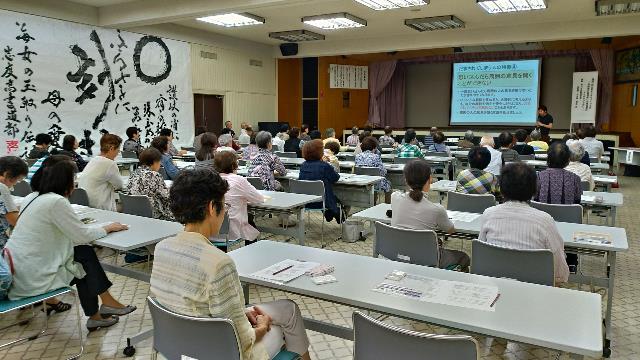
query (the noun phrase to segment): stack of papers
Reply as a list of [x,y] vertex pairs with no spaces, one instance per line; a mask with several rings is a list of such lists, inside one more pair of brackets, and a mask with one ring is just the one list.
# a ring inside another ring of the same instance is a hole
[[251,277],[281,284],[289,282],[303,275],[321,264],[318,263],[293,260],[287,259],[251,274]]
[[481,310],[486,311],[495,311],[495,305],[499,296],[499,291],[497,287],[477,284],[454,281],[442,280],[409,274],[399,281],[386,280],[372,290],[375,291],[396,296],[400,296],[420,301],[435,303]]
[[611,235],[602,233],[582,232],[575,232],[573,236],[574,241],[582,243],[597,245],[611,245]]
[[453,221],[454,222],[458,221],[461,222],[472,222],[479,218],[482,215],[480,214],[463,212],[447,210],[448,215],[449,219]]

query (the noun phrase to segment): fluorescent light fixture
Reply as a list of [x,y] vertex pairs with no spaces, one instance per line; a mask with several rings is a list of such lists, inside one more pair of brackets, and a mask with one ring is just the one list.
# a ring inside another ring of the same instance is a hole
[[303,23],[322,29],[329,30],[351,28],[363,27],[367,25],[366,19],[365,20],[344,12],[342,13],[337,13],[305,17],[301,18]]
[[197,18],[197,20],[221,26],[228,27],[236,27],[254,25],[264,24],[266,19],[252,14],[246,13],[242,13],[238,14],[234,13],[229,13],[225,14]]
[[640,0],[600,0],[596,2],[596,13],[598,16],[613,15],[617,15],[633,13],[640,13]]
[[478,5],[479,5],[486,11],[491,14],[509,12],[514,12],[536,10],[546,9],[547,7],[546,0],[477,0]]
[[429,4],[430,0],[355,0],[355,1],[368,7],[374,10],[385,10],[401,8],[405,8],[425,5]]
[[270,32],[269,35],[270,38],[281,40],[287,42],[298,42],[305,41],[324,40],[325,36],[317,33],[306,30],[294,30],[292,31],[274,32]]
[[426,31],[443,30],[447,29],[464,28],[465,24],[462,20],[452,15],[447,16],[429,17],[424,18],[406,19],[405,21],[405,25],[416,30],[421,32]]

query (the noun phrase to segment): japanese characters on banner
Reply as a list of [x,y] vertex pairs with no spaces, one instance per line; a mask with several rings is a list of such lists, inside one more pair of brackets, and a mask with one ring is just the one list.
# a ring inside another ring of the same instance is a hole
[[368,89],[368,66],[341,65],[335,64],[329,64],[330,82],[330,88],[357,89]]
[[598,78],[598,74],[597,70],[592,72],[574,72],[573,77],[572,104],[571,111],[571,123],[590,123],[595,124],[596,113]]
[[107,132],[116,134],[124,138],[126,127],[135,126],[141,129],[141,142],[147,145],[164,127],[173,129],[177,144],[191,144],[193,137],[193,114],[189,44],[152,36],[94,27],[6,11],[0,11],[0,100],[0,155],[25,155],[32,146],[35,135],[39,133],[49,133],[57,146],[66,134],[73,134],[80,142],[80,146],[90,153],[98,151],[100,135]]

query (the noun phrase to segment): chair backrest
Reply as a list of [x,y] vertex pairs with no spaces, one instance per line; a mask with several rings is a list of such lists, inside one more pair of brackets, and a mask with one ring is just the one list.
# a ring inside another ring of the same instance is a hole
[[301,194],[322,196],[323,209],[324,207],[324,193],[325,195],[324,183],[320,180],[308,181],[310,180],[299,180],[291,179],[289,182],[289,192],[294,193]]
[[241,360],[240,345],[235,327],[232,321],[228,319],[210,318],[200,318],[181,315],[162,307],[155,299],[148,296],[147,300],[153,323],[153,348],[168,360],[180,360],[185,356],[196,359],[210,359],[215,351],[215,359]]
[[127,151],[123,150],[121,153],[121,156],[124,158],[133,158],[137,159],[138,157],[136,153],[132,151]]
[[432,152],[430,151],[425,154],[425,155],[429,156],[444,157],[448,157],[449,155],[445,152]]
[[158,172],[163,178],[165,180],[170,180],[167,173],[165,168],[161,166]]
[[381,176],[381,173],[379,168],[375,167],[363,167],[357,166],[353,169],[355,169],[355,174],[359,175],[380,176]]
[[297,153],[295,152],[288,152],[278,151],[274,153],[279,157],[286,158],[297,158]]
[[518,159],[521,161],[530,160],[535,160],[535,154],[531,154],[529,155],[518,155]]
[[246,178],[250,184],[258,190],[264,190],[264,186],[261,179],[258,177],[248,177]]
[[393,145],[380,145],[380,148],[383,149],[392,149],[393,147]]
[[591,188],[590,182],[586,181],[581,181],[581,187],[583,191],[589,191],[591,190],[590,186]]
[[532,201],[529,203],[532,207],[547,213],[551,215],[555,221],[581,224],[583,221],[583,209],[581,205],[577,204],[549,204]]
[[278,145],[272,144],[272,152],[278,152],[280,150]]
[[553,286],[555,281],[554,268],[554,260],[551,250],[545,249],[534,250],[526,249],[512,249],[489,244],[475,239],[472,243],[472,256],[471,273],[500,278],[508,278],[526,282],[544,285]]
[[436,233],[431,230],[416,230],[394,227],[377,221],[375,224],[376,231],[375,240],[375,253],[382,255],[386,258],[391,260],[420,265],[437,267],[439,264],[439,253],[437,237]]
[[418,159],[417,157],[395,157],[394,159],[394,163],[401,164],[406,164],[410,162],[411,161]]
[[483,213],[486,209],[495,205],[495,196],[491,194],[484,194],[480,195],[476,194],[467,194],[455,192],[448,192],[447,203],[447,209],[449,210],[476,213]]
[[145,196],[139,195],[135,195],[119,194],[120,199],[122,203],[122,212],[128,214],[151,218],[153,217],[153,209],[150,200]]
[[241,166],[246,166],[247,164],[247,160],[242,159],[238,159],[238,165]]
[[589,160],[590,158],[590,163],[600,163],[601,161],[601,159],[597,157],[591,157],[590,155]]
[[464,335],[439,335],[429,334],[408,330],[384,323],[357,311],[353,315],[354,343],[354,360],[385,359],[424,360],[430,359],[447,360],[478,360],[478,344],[472,337]]
[[32,193],[33,191],[30,185],[30,184],[23,180],[15,184],[12,191],[11,190],[12,195],[24,197]]
[[89,198],[87,193],[85,189],[80,188],[76,188],[71,194],[69,197],[69,201],[71,204],[75,204],[85,206],[89,206]]
[[355,155],[353,154],[348,154],[344,155],[345,162],[346,161],[355,161]]

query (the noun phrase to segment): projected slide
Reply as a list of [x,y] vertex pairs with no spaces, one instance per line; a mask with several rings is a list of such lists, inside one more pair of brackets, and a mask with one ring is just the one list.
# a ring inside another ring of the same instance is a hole
[[454,64],[452,84],[451,125],[497,125],[534,126],[536,122],[539,92],[540,59],[530,60],[463,63]]

